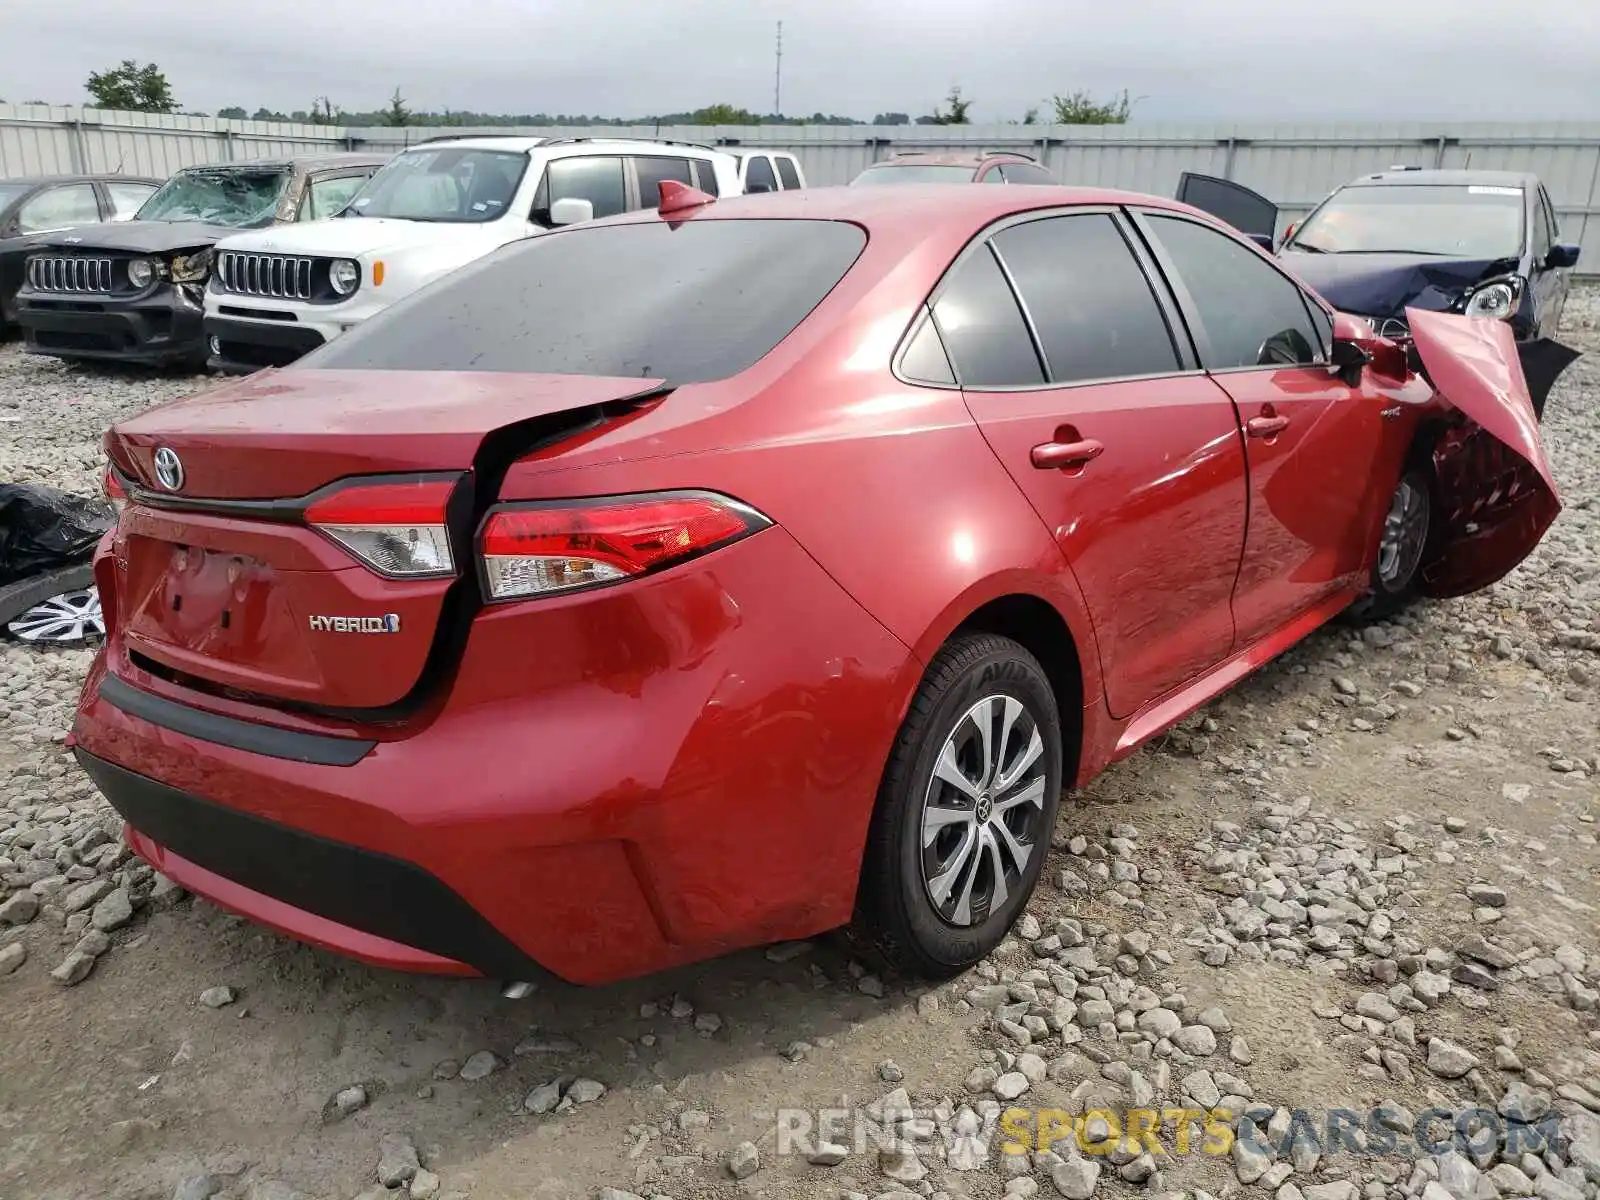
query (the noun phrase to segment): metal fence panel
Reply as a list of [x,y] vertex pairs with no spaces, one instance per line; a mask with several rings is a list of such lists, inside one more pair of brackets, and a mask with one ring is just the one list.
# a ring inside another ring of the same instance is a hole
[[[1397,164],[1525,170],[1542,177],[1557,208],[1563,238],[1586,246],[1578,271],[1600,275],[1600,122],[1432,123],[1378,123],[1140,124],[1092,127],[1042,125],[940,126],[632,126],[517,130],[536,137],[653,137],[709,144],[770,147],[796,153],[812,186],[844,185],[867,166],[905,148],[930,152],[981,149],[1020,150],[1038,157],[1062,182],[1172,195],[1184,170],[1236,179],[1278,203],[1286,221],[1299,218],[1341,182]],[[292,154],[311,149],[398,150],[429,136],[508,130],[404,127],[348,128],[0,104],[0,178],[92,170],[163,176],[186,165]]]

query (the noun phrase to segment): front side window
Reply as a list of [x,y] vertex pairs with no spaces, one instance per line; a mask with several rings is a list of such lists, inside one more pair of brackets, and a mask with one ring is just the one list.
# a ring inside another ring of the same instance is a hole
[[334,217],[342,211],[367,180],[367,175],[350,176],[313,179],[308,187],[306,198],[302,205],[302,220],[318,220]]
[[1521,187],[1465,185],[1400,184],[1345,187],[1330,197],[1299,225],[1284,249],[1316,253],[1409,253],[1485,260],[1519,256],[1523,247],[1525,199]]
[[938,164],[904,165],[884,164],[868,168],[855,177],[850,186],[871,186],[883,184],[950,183],[965,183],[973,181],[974,171],[973,167]]
[[1536,259],[1542,261],[1549,253],[1554,241],[1554,236],[1548,211],[1541,195],[1535,198],[1534,209],[1534,225],[1533,252]]
[[291,173],[287,168],[262,170],[218,167],[181,170],[160,187],[137,212],[136,219],[144,221],[195,221],[235,228],[253,228],[271,224],[276,216],[280,201],[291,181]]
[[557,200],[570,198],[590,201],[595,219],[615,215],[628,210],[623,158],[615,156],[577,156],[551,160],[534,199],[532,219],[541,224],[548,225],[551,206]]
[[779,157],[776,161],[777,168],[784,190],[800,189],[802,185],[795,162],[787,157]]
[[763,155],[757,155],[750,158],[747,163],[745,186],[746,192],[771,191],[778,190],[776,178],[769,159]]
[[866,233],[851,223],[817,220],[710,219],[673,224],[651,220],[607,226],[579,226],[513,243],[421,290],[303,358],[293,368],[499,371],[667,380],[672,386],[722,379],[741,372],[767,354],[810,314],[852,267],[866,244]]
[[356,193],[345,212],[345,216],[400,219],[444,223],[477,223],[495,220],[507,214],[529,161],[525,152],[449,147],[417,148],[402,153],[385,165]]
[[956,267],[933,306],[934,319],[961,386],[971,388],[989,388],[1037,385],[1044,382],[1044,375],[1024,317],[989,245],[980,245]]
[[1313,326],[1300,288],[1256,253],[1222,233],[1191,220],[1146,213],[1148,225],[1167,252],[1193,302],[1210,348],[1205,366],[1216,371],[1259,366],[1307,365],[1321,360],[1320,335]]
[[19,233],[26,234],[68,228],[74,226],[98,223],[101,218],[95,191],[91,184],[75,184],[47,189],[20,206],[18,222]]
[[697,180],[695,186],[701,191],[713,196],[720,196],[720,187],[713,162],[708,159],[693,159],[693,163]]
[[104,186],[113,208],[113,217],[118,220],[131,218],[150,197],[156,189],[156,185],[107,181]]
[[638,181],[640,204],[646,208],[658,207],[660,200],[660,185],[663,181],[670,180],[692,185],[690,161],[684,158],[664,157],[636,157],[634,161]]
[[1034,220],[1002,230],[992,239],[1034,325],[1052,382],[1064,383],[1170,373],[1178,370],[1178,358],[1169,330],[1148,279],[1111,215],[1102,212]]

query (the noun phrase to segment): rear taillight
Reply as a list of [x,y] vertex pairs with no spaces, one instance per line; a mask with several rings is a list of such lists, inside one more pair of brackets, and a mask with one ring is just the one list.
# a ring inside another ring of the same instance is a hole
[[310,503],[304,511],[305,523],[344,547],[369,567],[387,577],[411,579],[454,575],[455,570],[447,523],[447,506],[456,483],[454,479],[433,479],[417,481],[391,481],[349,484]]
[[118,477],[112,464],[108,461],[104,468],[101,481],[101,490],[104,497],[120,515],[126,504],[127,500],[126,489]]
[[479,537],[488,600],[503,600],[539,596],[617,582],[645,574],[730,543],[772,524],[763,514],[727,497],[701,492],[678,492],[508,506],[491,511]]

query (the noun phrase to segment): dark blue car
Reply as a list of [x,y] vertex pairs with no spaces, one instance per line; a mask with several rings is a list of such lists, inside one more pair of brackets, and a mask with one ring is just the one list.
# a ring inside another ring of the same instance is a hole
[[[1554,340],[1580,247],[1560,241],[1556,216],[1545,187],[1535,175],[1505,171],[1396,169],[1365,176],[1335,190],[1303,220],[1289,226],[1276,250],[1285,265],[1340,310],[1368,319],[1381,334],[1404,339],[1408,333],[1404,312],[1407,307],[1507,320],[1514,331],[1535,408],[1540,415],[1553,382],[1579,354]],[[1185,173],[1177,197],[1230,223],[1270,250],[1273,246],[1279,219],[1277,207],[1258,194],[1231,181]]]

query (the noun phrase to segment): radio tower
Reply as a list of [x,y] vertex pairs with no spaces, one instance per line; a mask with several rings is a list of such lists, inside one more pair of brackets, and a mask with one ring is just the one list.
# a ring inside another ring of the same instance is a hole
[[774,114],[780,116],[782,111],[781,100],[781,69],[783,50],[783,24],[781,20],[777,22],[774,103]]

